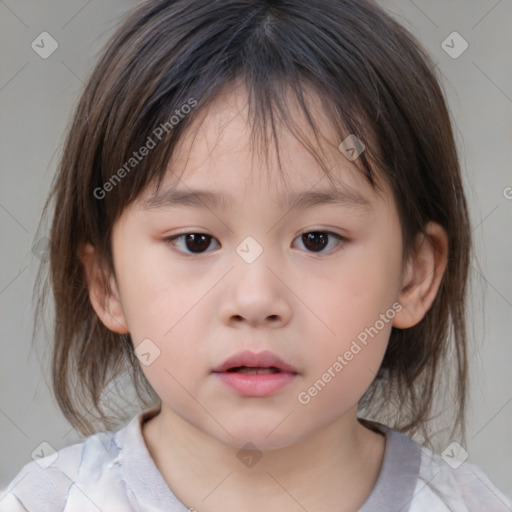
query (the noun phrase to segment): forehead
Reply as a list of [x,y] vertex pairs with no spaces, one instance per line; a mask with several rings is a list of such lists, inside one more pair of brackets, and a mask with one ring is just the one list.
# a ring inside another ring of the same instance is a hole
[[148,189],[143,198],[143,207],[152,208],[173,203],[177,205],[198,205],[202,202],[205,206],[226,207],[233,201],[232,193],[236,192],[245,196],[254,192],[257,187],[267,191],[270,198],[276,192],[286,208],[308,207],[317,203],[345,204],[361,211],[371,211],[373,202],[378,198],[375,191],[354,163],[349,161],[339,150],[339,138],[324,113],[318,98],[313,93],[308,97],[309,107],[320,129],[314,132],[308,123],[303,111],[291,98],[288,107],[294,128],[298,128],[303,139],[291,130],[289,125],[280,119],[273,125],[276,132],[257,138],[259,126],[255,126],[251,117],[246,90],[243,86],[236,85],[229,88],[207,107],[202,110],[181,138],[168,165],[166,174],[161,184]]

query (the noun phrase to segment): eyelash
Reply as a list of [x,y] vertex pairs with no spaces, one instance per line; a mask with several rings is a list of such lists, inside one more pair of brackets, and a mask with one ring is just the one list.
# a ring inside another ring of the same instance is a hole
[[[164,242],[172,246],[174,250],[188,256],[200,256],[212,251],[197,252],[197,253],[181,251],[180,249],[176,249],[176,245],[175,240],[177,240],[185,237],[188,235],[202,235],[208,237],[213,240],[216,240],[212,236],[205,233],[197,232],[188,232],[184,233],[164,238]],[[333,250],[329,251],[307,251],[313,254],[324,254],[327,252],[336,253],[337,251],[342,249],[344,245],[343,242],[348,242],[348,239],[336,233],[328,231],[316,230],[315,230],[302,233],[296,238],[300,238],[308,234],[324,234],[331,235],[335,238],[340,242],[337,247]]]

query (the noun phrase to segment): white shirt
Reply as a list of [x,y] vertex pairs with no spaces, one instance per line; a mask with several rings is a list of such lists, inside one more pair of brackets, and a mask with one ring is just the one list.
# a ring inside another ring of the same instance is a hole
[[[111,512],[187,512],[195,508],[200,511],[200,502],[186,505],[179,501],[165,481],[147,450],[141,430],[141,423],[153,415],[155,411],[147,411],[135,417],[124,427],[116,432],[99,433],[86,438],[84,442],[60,449],[55,460],[48,456],[26,464],[0,495],[0,512]],[[496,489],[486,476],[475,466],[466,462],[454,469],[439,456],[398,431],[379,425],[386,438],[384,457],[378,479],[370,495],[358,512],[512,512],[512,503]]]

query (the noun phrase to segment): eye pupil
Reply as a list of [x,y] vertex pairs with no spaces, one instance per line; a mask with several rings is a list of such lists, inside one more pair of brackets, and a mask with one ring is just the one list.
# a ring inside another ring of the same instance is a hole
[[[169,243],[175,246],[182,245],[174,240],[181,240],[184,246],[180,252],[195,254],[207,253],[214,237],[204,233],[196,233],[192,232],[176,236],[170,239]],[[329,245],[330,237],[333,237],[341,242],[342,237],[328,231],[310,231],[301,235],[302,242],[308,251],[318,253],[325,253],[325,248]]]
[[[197,234],[191,233],[186,236],[186,244],[187,248],[192,252],[197,252],[194,249],[200,249],[198,252],[202,252],[201,249],[206,249],[208,248],[209,242],[207,239],[210,238],[208,235],[202,234]],[[189,243],[190,240],[193,243]]]
[[[303,235],[303,239],[305,246],[313,250],[317,249],[320,250],[324,249],[328,242],[328,238],[325,233],[321,232],[311,232]],[[312,244],[312,247],[309,245]]]

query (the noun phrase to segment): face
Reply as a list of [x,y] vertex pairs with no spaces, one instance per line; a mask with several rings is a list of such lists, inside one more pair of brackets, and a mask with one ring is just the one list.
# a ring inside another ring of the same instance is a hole
[[[275,157],[268,164],[251,148],[245,96],[238,90],[214,104],[197,131],[182,140],[160,190],[149,189],[126,208],[113,228],[113,250],[116,281],[123,317],[142,362],[143,372],[162,401],[162,412],[236,448],[250,441],[263,450],[288,446],[349,416],[354,422],[357,403],[373,380],[384,355],[397,307],[396,300],[400,286],[402,240],[398,215],[389,189],[379,196],[337,148],[340,141],[326,135],[322,149],[340,200],[327,202],[319,194],[314,201],[296,201],[299,195],[335,191],[313,156],[285,129],[280,130],[280,155],[284,174],[281,178]],[[201,195],[199,201],[187,200],[176,191],[188,194],[200,189],[217,197],[216,203]]]

